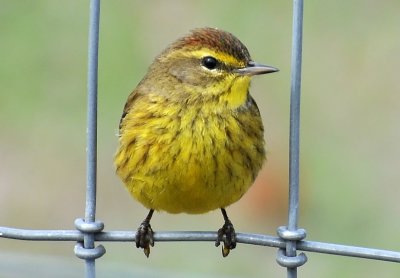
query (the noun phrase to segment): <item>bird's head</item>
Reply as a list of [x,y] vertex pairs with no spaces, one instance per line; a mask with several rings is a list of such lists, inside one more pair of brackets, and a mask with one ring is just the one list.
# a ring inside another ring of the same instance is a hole
[[200,28],[194,30],[190,33],[174,42],[157,57],[151,66],[149,72],[152,79],[156,79],[160,82],[166,81],[169,93],[188,94],[195,99],[202,99],[204,100],[216,97],[229,103],[235,106],[242,104],[247,96],[249,86],[251,77],[255,75],[270,73],[278,71],[275,67],[258,64],[251,59],[249,52],[244,44],[232,34],[228,32],[213,28]]

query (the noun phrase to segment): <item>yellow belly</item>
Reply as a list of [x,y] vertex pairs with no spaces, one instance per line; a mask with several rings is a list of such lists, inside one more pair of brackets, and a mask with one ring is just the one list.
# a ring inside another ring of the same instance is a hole
[[262,121],[254,103],[250,98],[250,104],[234,111],[205,111],[202,107],[184,110],[178,106],[170,105],[162,111],[154,110],[148,107],[142,110],[140,105],[125,117],[120,132],[120,146],[115,157],[115,162],[118,174],[124,182],[131,195],[149,209],[162,210],[172,213],[202,213],[212,210],[225,207],[239,200],[252,184],[265,158]]

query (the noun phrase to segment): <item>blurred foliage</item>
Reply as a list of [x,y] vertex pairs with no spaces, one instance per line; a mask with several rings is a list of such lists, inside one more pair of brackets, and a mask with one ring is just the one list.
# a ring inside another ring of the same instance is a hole
[[[302,96],[301,165],[301,206],[300,225],[308,231],[307,239],[395,250],[399,250],[398,235],[400,224],[397,220],[400,208],[396,189],[400,180],[399,161],[400,128],[397,120],[400,116],[400,87],[398,77],[400,38],[398,34],[400,1],[394,0],[374,1],[354,0],[350,1],[305,1]],[[22,1],[0,0],[0,128],[0,225],[42,229],[73,229],[73,219],[84,215],[87,33],[88,25],[88,1]],[[253,82],[252,93],[257,101],[264,119],[269,152],[268,160],[256,183],[241,201],[229,208],[230,216],[238,231],[274,234],[276,227],[286,223],[291,34],[291,1],[125,1],[102,1],[99,68],[98,185],[98,219],[105,222],[107,230],[135,230],[147,211],[132,200],[114,174],[112,160],[117,141],[116,135],[119,118],[127,96],[143,76],[152,60],[166,45],[192,28],[206,26],[218,27],[233,33],[247,45],[254,60],[275,66],[281,70],[278,74],[257,78]],[[275,263],[276,249],[239,245],[226,260],[211,243],[156,243],[149,260],[130,243],[105,243],[108,252],[97,264],[99,277],[130,277],[133,273],[146,277],[210,277],[286,277],[286,271]],[[0,239],[0,277],[59,277],[60,266],[68,269],[63,277],[79,276],[83,271],[83,263],[73,255],[73,243],[23,242]],[[300,277],[398,277],[400,272],[396,264],[308,253],[309,262],[299,270]],[[153,221],[154,230],[215,230],[223,223],[219,211],[199,216],[156,214]]]

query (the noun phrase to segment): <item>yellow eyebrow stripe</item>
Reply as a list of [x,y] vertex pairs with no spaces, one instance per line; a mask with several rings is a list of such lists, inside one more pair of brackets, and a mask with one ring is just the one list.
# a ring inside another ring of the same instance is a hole
[[227,53],[214,51],[207,48],[201,48],[201,49],[190,51],[181,52],[180,54],[184,54],[184,56],[189,57],[193,57],[199,59],[200,59],[207,56],[211,56],[228,65],[232,65],[236,67],[243,67],[246,65],[245,64],[234,57],[228,54]]

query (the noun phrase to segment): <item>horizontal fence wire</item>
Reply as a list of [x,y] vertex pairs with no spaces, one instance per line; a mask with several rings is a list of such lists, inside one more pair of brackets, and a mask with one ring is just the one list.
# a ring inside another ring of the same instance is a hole
[[[361,258],[400,263],[400,252],[381,249],[370,248],[347,245],[313,241],[299,241],[297,244],[297,250],[335,255]],[[82,241],[84,237],[83,233],[76,230],[34,230],[20,229],[4,227],[0,227],[0,237],[11,239],[37,241]],[[194,241],[206,241],[215,242],[217,236],[217,232],[198,232],[184,231],[178,232],[174,231],[154,232],[154,240],[157,242],[171,242]],[[241,233],[237,233],[237,243],[280,248],[285,248],[286,241],[278,237],[261,234]],[[95,241],[114,242],[134,242],[136,233],[132,231],[110,231],[94,234]]]

